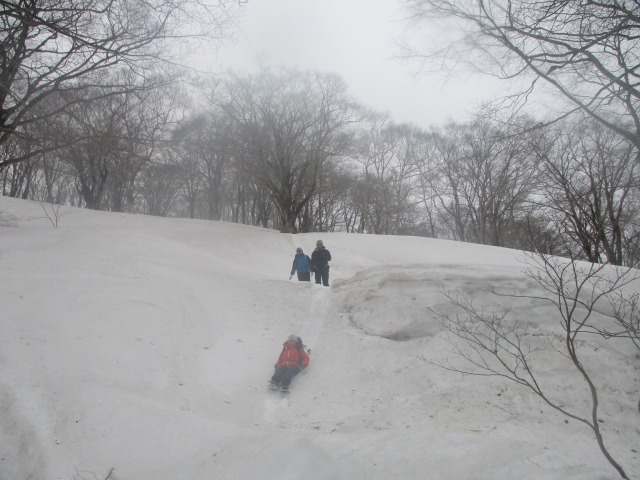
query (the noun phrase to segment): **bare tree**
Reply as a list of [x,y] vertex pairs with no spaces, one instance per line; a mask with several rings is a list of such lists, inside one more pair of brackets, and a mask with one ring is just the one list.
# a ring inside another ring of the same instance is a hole
[[[546,214],[535,202],[531,203],[522,207],[517,216],[510,224],[504,233],[505,240],[504,245],[510,248],[515,248],[520,250],[531,251],[547,255],[570,256],[571,252],[563,231],[558,229],[556,225],[551,222]],[[538,193],[537,190],[534,195]]]
[[145,166],[138,177],[136,190],[140,199],[142,213],[159,216],[167,216],[172,210],[179,194],[180,185],[182,173],[181,167],[176,163],[153,163]]
[[[628,297],[625,288],[639,278],[634,270],[589,263],[582,263],[545,255],[531,255],[527,274],[540,288],[540,294],[528,294],[493,292],[499,295],[515,298],[519,297],[550,304],[555,308],[563,332],[562,343],[564,348],[555,351],[569,359],[577,375],[587,387],[590,400],[590,416],[583,416],[566,406],[565,402],[551,394],[552,389],[544,387],[549,378],[543,378],[533,367],[535,355],[554,343],[553,337],[534,337],[528,334],[528,324],[509,319],[509,308],[500,312],[491,311],[488,307],[476,305],[473,299],[461,293],[442,292],[463,315],[434,312],[445,329],[452,334],[450,341],[454,352],[465,360],[465,367],[448,362],[435,364],[446,369],[482,376],[497,376],[526,387],[552,408],[590,428],[603,455],[625,480],[629,478],[623,468],[612,456],[605,444],[600,425],[600,402],[598,389],[587,366],[582,361],[579,347],[585,335],[598,335],[631,338],[637,346],[637,297]],[[606,318],[619,322],[621,316],[635,333],[620,331],[613,335],[606,327]],[[620,296],[631,299],[631,303],[620,302]],[[605,312],[608,304],[620,307]]]
[[180,154],[194,164],[188,170],[193,174],[199,176],[204,190],[201,192],[206,206],[206,212],[202,217],[212,220],[221,220],[223,212],[225,191],[228,187],[224,181],[228,169],[234,157],[233,147],[232,122],[219,111],[212,110],[208,112],[198,114],[181,124],[174,134],[174,141],[178,141]]
[[437,154],[436,147],[436,143],[443,141],[437,131],[430,131],[428,141],[424,142],[422,146],[423,150],[418,160],[417,165],[418,174],[417,181],[417,191],[416,195],[420,202],[423,216],[423,226],[429,232],[428,237],[437,238],[441,233],[441,227],[439,224],[439,216],[438,193],[436,187],[440,175],[435,158]]
[[599,333],[606,338],[618,337],[629,338],[640,351],[640,293],[625,294],[617,291],[616,294],[608,297],[610,305],[610,314],[619,328],[615,330],[600,329]]
[[361,165],[361,173],[363,177],[362,193],[364,196],[361,201],[363,208],[361,218],[362,224],[360,230],[381,234],[391,234],[406,233],[410,215],[419,201],[416,196],[418,188],[419,165],[424,162],[425,145],[427,134],[413,125],[392,123],[386,116],[374,116],[367,129],[360,138],[362,152],[358,161]]
[[57,204],[48,203],[40,202],[41,207],[46,217],[51,223],[54,228],[58,228],[59,221],[62,215],[60,212],[61,205]]
[[[58,128],[56,133],[59,144],[58,151],[62,159],[73,167],[78,184],[78,189],[88,208],[116,211],[133,211],[135,180],[143,166],[151,161],[164,137],[166,129],[174,111],[171,93],[157,89],[155,84],[148,86],[141,84],[127,92],[118,95],[100,96],[92,91],[103,88],[98,86],[75,91],[72,96],[87,96],[82,102],[70,101],[75,104],[70,106],[61,114],[56,117]],[[120,83],[138,84],[138,79],[126,73]],[[60,102],[69,104],[67,91]]]
[[353,202],[352,190],[359,181],[358,176],[343,166],[336,166],[328,169],[326,164],[323,170],[324,178],[321,178],[319,192],[309,204],[309,210],[306,214],[310,217],[313,231],[340,231],[355,232],[359,213]]
[[[68,176],[69,170],[60,159],[59,152],[55,151],[60,142],[59,131],[53,119],[42,119],[30,123],[22,128],[24,135],[13,135],[0,146],[0,155],[7,160],[14,158],[27,158],[28,160],[9,164],[2,168],[3,185],[2,194],[14,197],[30,198],[39,201],[62,204],[68,199],[69,187],[74,181]],[[50,96],[39,104],[35,109],[34,115],[42,117],[46,116],[46,111],[57,108],[55,102],[60,101],[54,96]],[[32,141],[37,137],[38,142]]]
[[449,228],[455,239],[495,245],[504,245],[504,235],[521,212],[523,206],[536,187],[536,157],[529,152],[527,135],[514,135],[511,128],[497,125],[485,119],[478,119],[467,124],[449,124],[444,131],[438,132],[433,136],[433,144],[427,164],[422,167],[424,173],[422,177],[423,189],[428,188],[432,201],[438,203],[442,218]]
[[546,131],[534,148],[540,159],[544,178],[541,191],[544,201],[539,207],[543,209],[556,230],[564,232],[564,242],[578,246],[584,258],[591,262],[608,262],[615,265],[623,265],[625,261],[625,251],[630,249],[637,240],[633,238],[633,226],[639,219],[634,203],[639,191],[637,176],[638,166],[634,145],[613,132],[602,128],[592,121],[575,124],[562,123]]
[[[25,126],[57,114],[71,105],[89,100],[91,95],[68,95],[69,102],[57,103],[58,109],[37,112],[38,105],[54,93],[75,91],[84,88],[116,67],[128,70],[141,77],[145,77],[151,65],[180,52],[170,42],[203,35],[221,35],[233,17],[237,1],[219,0],[213,2],[176,0],[12,0],[0,2],[0,144],[4,143],[15,133],[26,135]],[[103,82],[100,89],[92,89],[93,97],[129,91],[133,84],[117,82],[119,78],[111,73],[109,77],[113,81],[107,85]],[[22,155],[0,159],[0,168],[30,158]]]
[[357,203],[360,207],[360,225],[358,229],[361,233],[367,232],[377,234],[387,233],[387,224],[386,205],[389,197],[385,180],[390,174],[395,155],[393,142],[387,133],[387,127],[392,124],[388,115],[377,114],[369,114],[368,125],[359,131],[358,146],[359,151],[356,160],[361,166],[360,174],[362,178],[357,193]]
[[245,172],[266,189],[278,211],[278,225],[281,231],[298,232],[297,222],[304,208],[318,189],[318,178],[325,162],[340,155],[344,144],[350,138],[345,128],[357,120],[358,110],[347,96],[345,84],[335,76],[289,71],[272,72],[262,69],[257,75],[230,76],[225,83],[224,98],[213,101],[236,123],[238,154]]
[[[2,170],[2,194],[7,196],[24,199],[28,198],[31,191],[31,184],[37,172],[37,162],[33,160],[28,162],[12,165]],[[4,158],[10,158],[23,155],[32,156],[33,146],[23,138],[15,137],[0,146],[0,155]]]
[[527,138],[523,135],[516,136],[498,128],[486,121],[478,120],[467,126],[462,132],[462,136],[457,139],[461,147],[462,167],[460,182],[463,186],[462,190],[469,212],[472,238],[479,243],[495,245],[503,245],[503,233],[505,228],[513,219],[517,208],[525,202],[535,186],[535,176],[536,170],[535,157],[529,154],[527,146]]
[[470,219],[468,210],[464,201],[463,186],[462,162],[459,144],[456,139],[457,131],[463,127],[456,124],[449,124],[444,132],[434,131],[433,141],[434,145],[432,154],[429,160],[430,165],[424,166],[422,180],[428,187],[432,201],[437,204],[436,208],[443,223],[452,239],[462,241],[467,241],[467,230]]
[[640,93],[637,82],[640,70],[636,40],[640,31],[640,3],[636,0],[626,1],[522,0],[515,2],[508,0],[405,0],[412,17],[416,22],[429,18],[453,17],[465,21],[465,32],[458,43],[446,45],[442,50],[410,55],[422,57],[424,64],[437,57],[455,59],[466,58],[480,68],[488,68],[489,72],[502,78],[525,77],[529,74],[532,79],[530,87],[523,91],[520,100],[525,101],[538,82],[543,82],[568,101],[569,106],[558,113],[580,111],[590,116],[607,128],[626,138],[636,149],[640,149]]

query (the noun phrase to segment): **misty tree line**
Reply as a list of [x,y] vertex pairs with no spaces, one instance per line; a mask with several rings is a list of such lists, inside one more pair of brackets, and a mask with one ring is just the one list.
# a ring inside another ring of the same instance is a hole
[[[473,121],[426,129],[403,124],[355,103],[342,80],[334,75],[288,70],[262,69],[252,74],[231,73],[189,83],[175,65],[182,52],[174,42],[187,37],[223,37],[242,1],[96,0],[22,1],[0,2],[3,13],[0,22],[0,182],[3,195],[103,210],[228,221],[279,229],[284,232],[341,231],[356,233],[421,235],[524,249],[619,265],[634,265],[640,257],[637,168],[640,145],[635,44],[628,39],[636,31],[637,17],[617,4],[521,1],[515,9],[499,1],[486,3],[406,0],[415,20],[432,15],[457,16],[478,26],[473,43],[461,43],[465,49],[478,48],[479,59],[492,48],[503,51],[503,56],[488,56],[501,76],[512,77],[531,69],[535,81],[546,81],[569,103],[559,102],[555,117],[536,119],[486,108]],[[548,8],[555,5],[553,32],[547,28]],[[604,21],[585,30],[581,19],[600,18]],[[528,88],[513,103],[526,103]]]
[[[3,195],[102,210],[227,221],[278,229],[284,232],[341,231],[356,233],[421,235],[564,255],[570,254],[595,262],[632,265],[640,258],[640,201],[637,150],[627,139],[583,116],[541,127],[527,116],[505,123],[481,114],[472,121],[428,129],[393,122],[388,116],[366,110],[350,99],[345,84],[336,76],[311,72],[262,70],[253,74],[232,74],[213,78],[187,93],[170,82],[155,82],[149,88],[123,73],[103,80],[105,84],[129,85],[124,93],[100,95],[101,84],[49,96],[37,109],[40,120],[29,123],[30,135],[15,135],[2,145],[2,156],[29,158],[3,167],[1,181]],[[72,105],[61,110],[59,104]]]

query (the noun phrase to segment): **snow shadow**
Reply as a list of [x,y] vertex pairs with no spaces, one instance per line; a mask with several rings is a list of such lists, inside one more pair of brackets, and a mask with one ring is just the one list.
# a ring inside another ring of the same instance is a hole
[[351,326],[367,335],[400,342],[423,338],[432,338],[441,332],[441,326],[434,318],[434,311],[445,313],[454,313],[455,309],[441,291],[456,291],[500,307],[499,300],[487,290],[494,288],[501,291],[520,291],[531,287],[531,281],[521,272],[513,272],[510,276],[502,266],[500,275],[487,277],[485,267],[476,270],[472,267],[456,265],[418,265],[413,267],[401,266],[374,267],[360,272],[350,279],[343,280],[336,286],[341,295],[338,310],[345,313]]

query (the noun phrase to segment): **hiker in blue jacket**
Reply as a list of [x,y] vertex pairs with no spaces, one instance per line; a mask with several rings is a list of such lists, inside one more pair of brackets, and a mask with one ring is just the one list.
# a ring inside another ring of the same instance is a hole
[[302,248],[298,247],[296,250],[296,254],[294,258],[292,267],[289,279],[292,279],[293,274],[297,272],[297,276],[299,281],[310,281],[311,261],[309,257],[305,254],[303,252]]

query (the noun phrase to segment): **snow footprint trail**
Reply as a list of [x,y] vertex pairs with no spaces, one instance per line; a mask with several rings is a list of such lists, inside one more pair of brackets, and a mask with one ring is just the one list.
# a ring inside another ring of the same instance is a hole
[[267,392],[267,397],[264,402],[264,407],[263,420],[268,425],[279,425],[280,422],[278,412],[289,405],[289,400],[287,397],[283,397],[277,392]]
[[330,305],[331,292],[328,287],[313,285],[312,297],[310,304],[310,314],[306,325],[304,329],[300,334],[305,344],[312,348],[320,339],[320,335],[326,323]]
[[[312,284],[312,292],[310,292],[310,312],[304,325],[298,333],[308,347],[312,350],[316,344],[322,340],[321,335],[323,330],[326,325],[330,304],[330,293],[329,288]],[[267,396],[264,401],[263,420],[267,425],[282,425],[281,417],[286,408],[290,406],[290,401],[288,397],[283,397],[277,392],[266,392]],[[294,383],[301,383],[302,377],[306,372],[305,370],[294,379]],[[311,364],[313,364],[313,356],[311,356]]]

